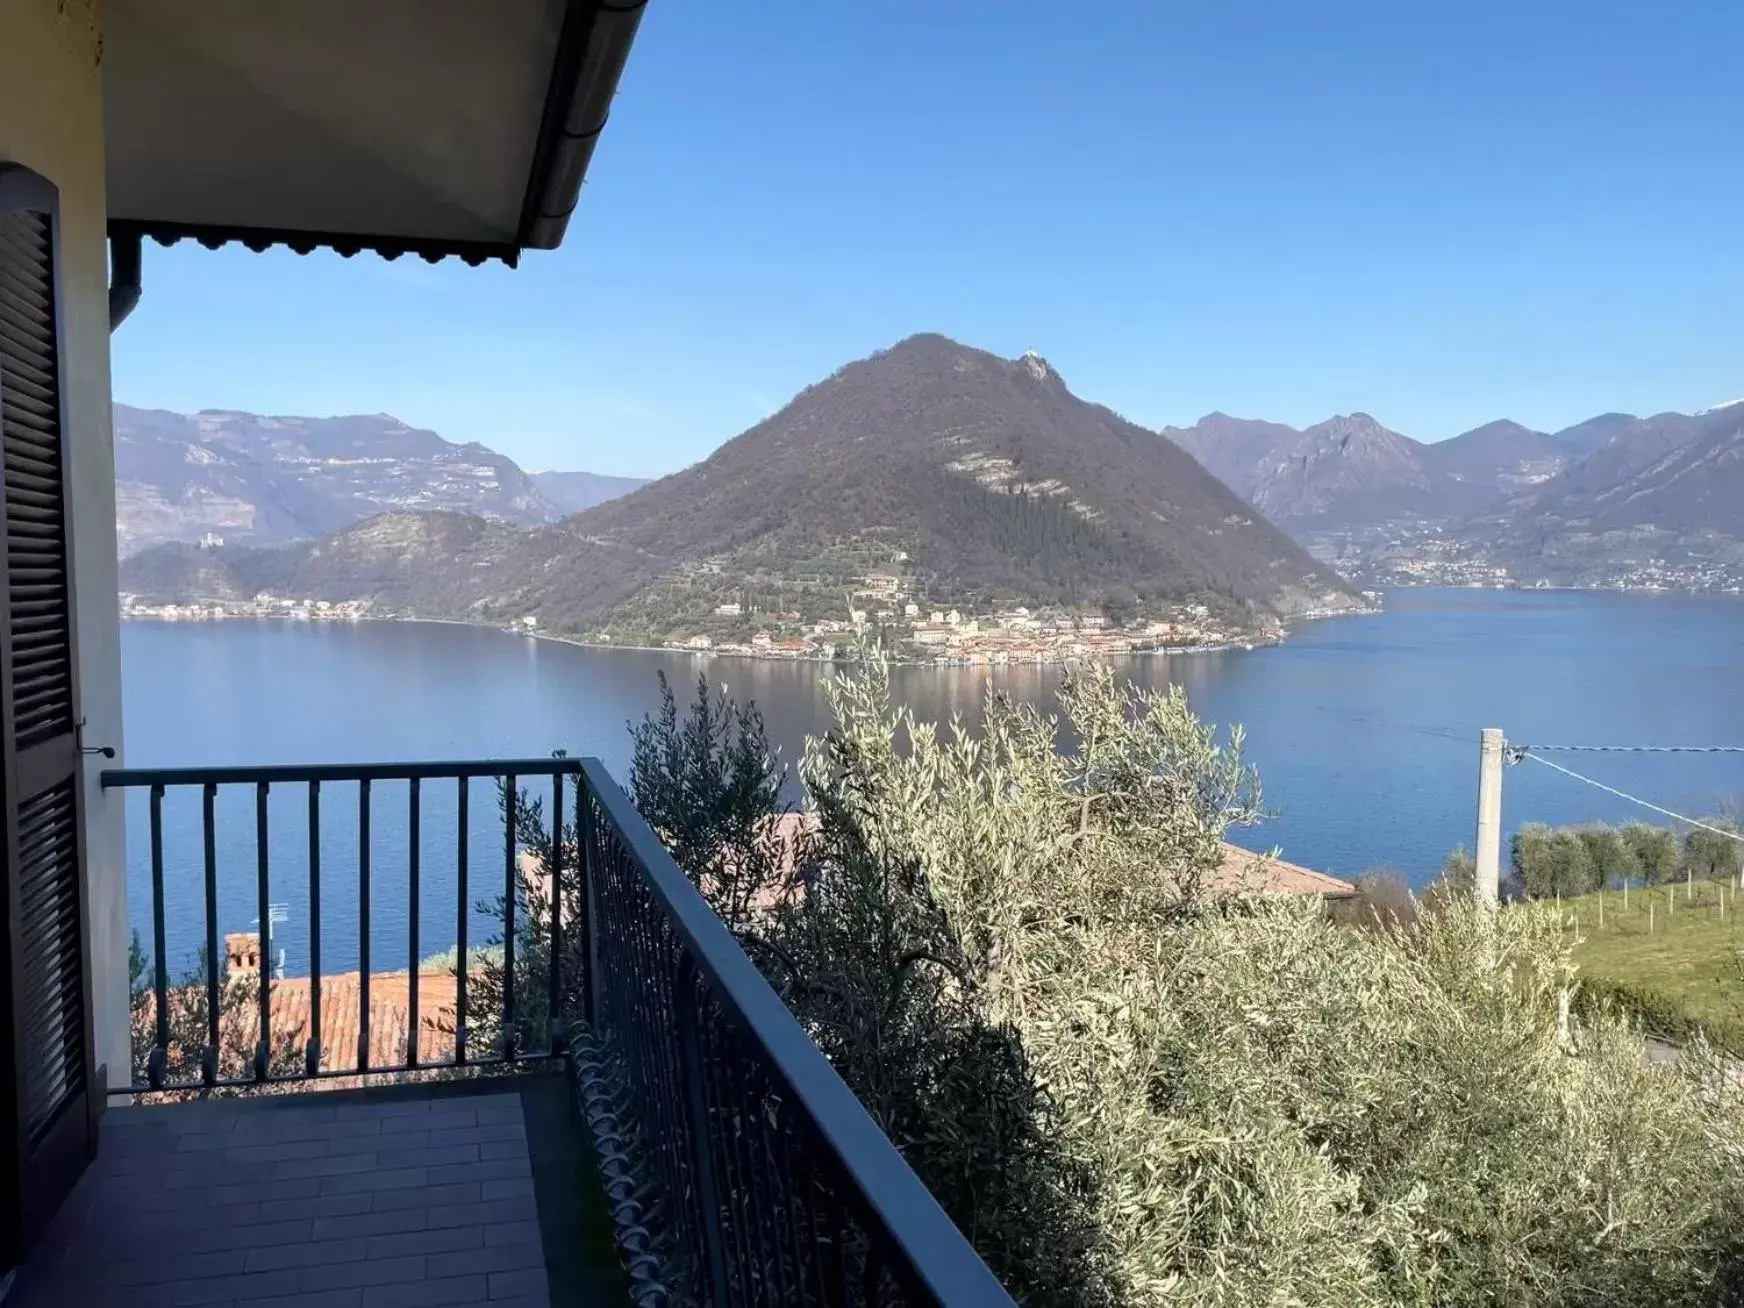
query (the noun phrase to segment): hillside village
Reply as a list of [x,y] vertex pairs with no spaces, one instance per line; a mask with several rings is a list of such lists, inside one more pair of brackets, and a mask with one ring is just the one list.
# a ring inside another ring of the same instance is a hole
[[1065,659],[1189,648],[1201,649],[1274,642],[1283,638],[1283,625],[1272,618],[1253,630],[1237,629],[1202,605],[1182,605],[1163,616],[1118,623],[1099,613],[1076,612],[1064,607],[1013,606],[986,612],[971,611],[965,606],[943,608],[912,591],[910,581],[895,574],[871,574],[849,595],[844,617],[807,620],[797,611],[765,613],[735,600],[718,605],[710,629],[668,639],[664,647],[731,655],[828,660],[843,656],[867,636],[876,636],[882,646],[912,661],[954,665],[1057,662]]
[[[1270,618],[1252,630],[1237,629],[1202,605],[1182,605],[1165,616],[1117,624],[1102,614],[1020,606],[984,613],[934,607],[914,598],[904,577],[873,573],[850,595],[844,618],[807,620],[795,611],[767,613],[734,600],[717,605],[707,630],[666,639],[663,648],[722,655],[828,661],[851,656],[862,640],[875,636],[882,647],[907,661],[952,665],[1043,663],[1120,654],[1242,647],[1281,641],[1285,633],[1282,624]],[[415,619],[418,615],[384,610],[365,600],[330,601],[282,596],[263,591],[248,600],[156,604],[132,593],[121,596],[123,617],[167,621],[278,619],[296,621],[352,621],[368,619]],[[542,631],[537,617],[525,616],[504,624],[509,630],[604,646],[624,645],[603,631],[588,637]]]

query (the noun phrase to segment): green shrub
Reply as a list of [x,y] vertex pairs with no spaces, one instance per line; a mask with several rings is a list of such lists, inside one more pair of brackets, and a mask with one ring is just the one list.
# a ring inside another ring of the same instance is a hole
[[[1494,913],[1449,888],[1431,913],[1364,932],[1338,926],[1313,900],[1211,892],[1223,829],[1259,816],[1257,779],[1241,759],[1239,732],[1223,743],[1193,716],[1180,692],[1134,691],[1100,668],[1066,680],[1062,722],[991,696],[979,735],[923,723],[892,704],[880,669],[831,687],[835,727],[808,746],[802,770],[816,835],[800,853],[802,897],[733,896],[751,911],[740,936],[848,1082],[1024,1303],[1380,1308],[1385,1305],[1671,1308],[1713,1303],[1744,1234],[1744,1106],[1704,1040],[1671,1065],[1651,1064],[1622,1005],[1581,999],[1563,929],[1543,907]],[[685,774],[749,794],[727,749]],[[1572,832],[1547,858],[1554,886],[1592,858]],[[717,854],[695,850],[700,885],[719,887]],[[637,756],[656,770],[682,756],[656,747]]]
[[1687,1005],[1649,986],[1582,974],[1578,993],[1583,1012],[1590,1014],[1598,1007],[1607,1006],[1610,1011],[1637,1024],[1643,1034],[1671,1044],[1684,1045],[1703,1039],[1727,1057],[1744,1058],[1744,1015],[1692,1017]]

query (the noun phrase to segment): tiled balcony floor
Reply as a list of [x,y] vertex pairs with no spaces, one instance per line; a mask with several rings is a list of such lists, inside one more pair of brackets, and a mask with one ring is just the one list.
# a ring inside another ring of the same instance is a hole
[[560,1074],[519,1078],[112,1109],[104,1116],[101,1153],[23,1269],[5,1308],[61,1308],[112,1303],[137,1308],[248,1304],[249,1308],[382,1308],[479,1303],[508,1308],[625,1302],[584,1187],[594,1184],[590,1160],[566,1114],[566,1087]]

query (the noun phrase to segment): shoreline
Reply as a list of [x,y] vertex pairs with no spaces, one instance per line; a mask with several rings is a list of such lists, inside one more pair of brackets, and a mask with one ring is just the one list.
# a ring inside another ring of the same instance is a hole
[[[374,623],[424,624],[453,626],[554,643],[582,649],[687,656],[694,658],[733,658],[763,662],[852,666],[861,660],[838,656],[830,657],[814,654],[769,654],[750,649],[722,649],[591,641],[578,637],[494,623],[448,618],[376,614],[329,616],[263,613],[244,613],[180,617],[122,613],[121,621],[168,625],[235,622],[328,625]],[[889,658],[893,666],[946,669],[1059,666],[1088,659],[1109,660],[1257,651],[1286,644],[1294,625],[1277,639],[1100,651],[1049,658],[1027,658],[995,660]],[[1296,624],[1328,618],[1366,616],[1382,611],[1377,608],[1305,615]]]

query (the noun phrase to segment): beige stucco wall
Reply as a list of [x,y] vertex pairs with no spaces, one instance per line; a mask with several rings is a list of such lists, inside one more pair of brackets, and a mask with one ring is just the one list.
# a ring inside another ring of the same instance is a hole
[[[87,743],[121,745],[120,667],[107,290],[100,20],[99,0],[0,0],[0,160],[24,164],[58,185],[62,207],[62,294],[66,348],[63,358],[70,454],[80,668]],[[87,770],[88,915],[90,921],[97,1058],[108,1065],[111,1084],[125,1084],[129,1076],[126,982],[127,933],[121,800],[105,798],[92,765]]]

